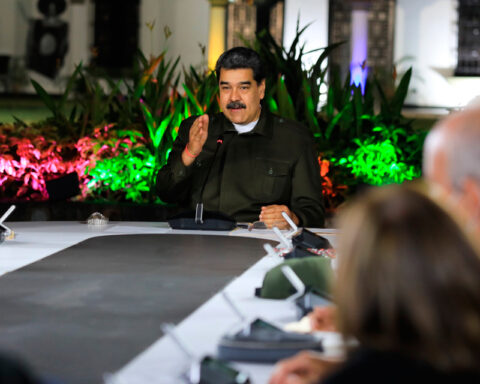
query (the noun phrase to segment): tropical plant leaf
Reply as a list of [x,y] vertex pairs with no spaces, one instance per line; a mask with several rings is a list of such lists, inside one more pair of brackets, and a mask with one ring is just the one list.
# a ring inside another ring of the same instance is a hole
[[191,104],[195,109],[196,114],[203,114],[204,112],[202,107],[193,93],[186,85],[187,84],[183,84],[183,87]]
[[76,67],[73,73],[69,78],[64,92],[61,99],[59,106],[60,108],[64,109],[70,93],[76,81],[78,76],[82,70],[83,67],[81,61]]
[[14,115],[12,115],[13,118],[15,122],[16,123],[23,127],[28,127],[28,124],[23,120]]
[[316,104],[315,104],[311,94],[311,89],[306,78],[303,76],[303,85],[302,89],[304,94],[305,106],[305,116],[312,133],[319,133],[320,130],[316,115]]
[[161,122],[155,134],[154,143],[155,148],[159,147],[166,130],[171,121],[173,116],[169,115],[163,120]]
[[412,68],[409,68],[404,75],[401,80],[396,90],[393,98],[391,104],[391,109],[393,116],[397,116],[401,114],[401,110],[404,104],[407,95],[410,82],[412,74]]
[[334,129],[345,114],[347,114],[352,107],[351,104],[346,104],[340,112],[331,120],[327,126],[325,133],[325,137],[328,139],[330,138]]
[[148,65],[143,73],[143,74],[139,83],[138,83],[134,93],[134,99],[136,100],[140,99],[141,96],[145,88],[146,83],[150,79],[160,63],[164,58],[165,52],[162,52],[161,54],[152,60],[151,64]]
[[155,138],[156,128],[156,123],[148,106],[147,106],[143,103],[141,103],[140,106],[143,112],[143,113],[148,130],[151,141],[154,142]]
[[281,116],[291,119],[296,119],[295,109],[291,98],[288,92],[284,82],[283,77],[279,76],[278,78],[277,85],[278,111]]
[[37,94],[41,99],[45,105],[53,114],[56,117],[58,113],[58,109],[56,103],[53,99],[45,90],[39,83],[32,79],[31,78],[31,82]]

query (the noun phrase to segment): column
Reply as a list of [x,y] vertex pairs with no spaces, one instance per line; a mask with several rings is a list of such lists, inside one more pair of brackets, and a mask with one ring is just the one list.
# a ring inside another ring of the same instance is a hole
[[214,69],[217,60],[221,53],[225,52],[226,44],[225,45],[226,37],[226,16],[228,0],[209,0],[211,5],[210,8],[209,39],[208,46],[208,65],[210,69]]

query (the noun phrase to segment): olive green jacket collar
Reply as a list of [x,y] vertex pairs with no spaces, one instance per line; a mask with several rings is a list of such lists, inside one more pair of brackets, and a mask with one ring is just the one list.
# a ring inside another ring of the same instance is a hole
[[[265,107],[262,107],[261,113],[258,121],[252,131],[241,134],[244,135],[259,135],[268,137],[272,137],[273,133],[273,125],[268,123],[271,118],[270,114]],[[223,118],[223,122],[222,124],[223,128],[223,132],[236,132],[235,128],[230,120],[222,113]]]

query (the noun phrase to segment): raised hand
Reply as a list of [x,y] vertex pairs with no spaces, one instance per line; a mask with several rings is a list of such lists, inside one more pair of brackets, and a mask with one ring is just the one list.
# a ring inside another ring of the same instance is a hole
[[189,140],[182,154],[182,159],[183,163],[187,166],[191,165],[196,157],[200,154],[207,139],[208,135],[208,131],[209,117],[205,114],[197,118],[192,125],[189,132]]

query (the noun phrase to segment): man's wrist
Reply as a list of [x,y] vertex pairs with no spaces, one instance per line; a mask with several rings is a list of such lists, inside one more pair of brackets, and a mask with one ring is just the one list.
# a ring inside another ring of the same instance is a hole
[[199,155],[200,152],[196,154],[192,151],[190,151],[188,147],[188,143],[187,143],[184,149],[185,154],[189,157],[194,159],[195,158]]

